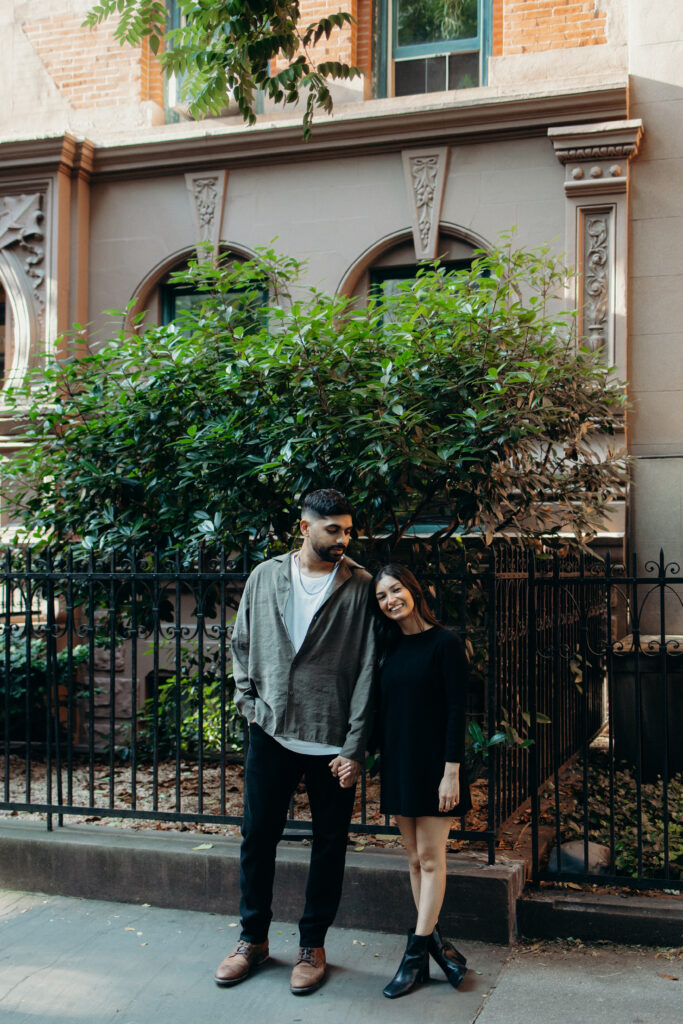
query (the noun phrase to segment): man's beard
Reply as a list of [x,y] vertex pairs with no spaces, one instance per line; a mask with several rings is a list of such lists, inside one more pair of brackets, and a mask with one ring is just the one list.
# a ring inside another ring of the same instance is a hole
[[329,547],[323,548],[318,547],[312,544],[312,548],[317,557],[326,562],[334,564],[338,562],[344,557],[345,549],[334,545]]

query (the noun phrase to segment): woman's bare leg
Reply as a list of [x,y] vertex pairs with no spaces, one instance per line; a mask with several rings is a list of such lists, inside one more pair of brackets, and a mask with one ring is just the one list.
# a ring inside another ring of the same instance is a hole
[[[437,923],[445,895],[446,877],[446,844],[451,825],[451,819],[439,817],[419,817],[413,820],[415,829],[415,841],[419,871],[419,894],[417,902],[418,916],[415,931],[417,935],[430,935]],[[411,867],[411,883],[413,873]]]
[[416,908],[419,910],[420,904],[421,882],[420,860],[418,854],[416,831],[416,819],[412,817],[407,817],[395,815],[396,822],[409,858],[410,880],[411,888]]

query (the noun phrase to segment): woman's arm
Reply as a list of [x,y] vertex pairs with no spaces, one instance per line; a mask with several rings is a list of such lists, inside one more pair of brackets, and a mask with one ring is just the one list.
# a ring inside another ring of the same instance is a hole
[[447,713],[446,735],[444,757],[444,772],[439,788],[439,809],[442,813],[451,810],[460,803],[462,794],[460,792],[460,766],[464,759],[466,714],[466,707],[469,679],[469,666],[463,646],[457,637],[449,633],[444,642],[441,653],[441,667]]

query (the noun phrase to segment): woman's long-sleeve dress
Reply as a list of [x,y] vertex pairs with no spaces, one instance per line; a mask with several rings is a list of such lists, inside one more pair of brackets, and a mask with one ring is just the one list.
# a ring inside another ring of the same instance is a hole
[[[464,768],[465,718],[468,681],[468,663],[462,644],[455,635],[442,627],[435,626],[420,633],[400,636],[396,646],[386,658],[380,672],[380,708],[379,723],[381,795],[381,811],[386,814],[397,814],[409,817],[462,815],[472,806]],[[455,809],[440,815],[438,789],[446,762],[460,763],[460,801]]]

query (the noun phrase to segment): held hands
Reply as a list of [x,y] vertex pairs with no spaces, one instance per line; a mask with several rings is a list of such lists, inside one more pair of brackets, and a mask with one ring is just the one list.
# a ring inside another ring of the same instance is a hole
[[459,771],[460,765],[457,763],[447,762],[445,765],[444,774],[439,786],[439,811],[443,813],[451,810],[458,804],[460,799],[459,782]]
[[345,758],[339,755],[329,762],[329,766],[332,773],[338,780],[341,788],[351,788],[356,782],[360,773],[361,765],[359,762]]

